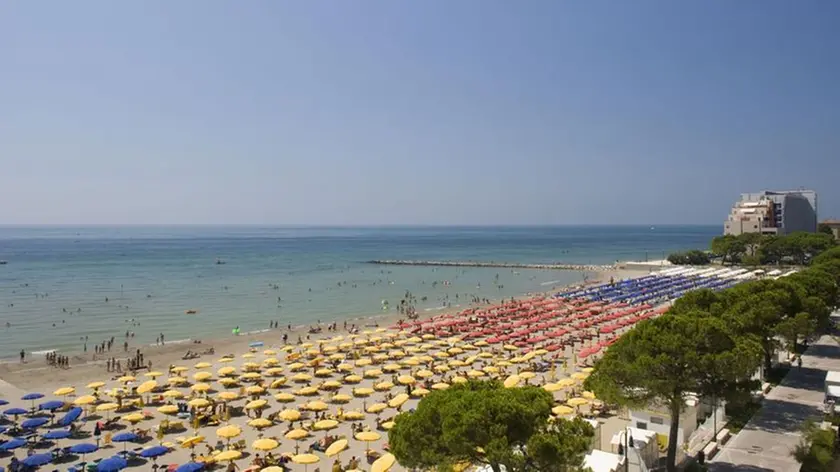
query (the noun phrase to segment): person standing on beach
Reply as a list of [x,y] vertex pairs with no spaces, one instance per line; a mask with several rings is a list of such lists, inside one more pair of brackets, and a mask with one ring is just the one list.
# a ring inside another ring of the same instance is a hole
[[21,363],[25,363],[25,350],[23,349],[21,349],[20,354],[20,361]]
[[165,345],[164,334],[162,333],[160,333],[160,339],[161,345]]

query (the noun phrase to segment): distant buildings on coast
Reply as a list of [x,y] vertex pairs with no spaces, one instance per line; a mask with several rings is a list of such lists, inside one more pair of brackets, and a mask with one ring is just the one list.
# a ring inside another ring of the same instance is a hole
[[724,235],[736,235],[748,233],[757,233],[771,235],[783,235],[798,231],[811,232],[817,232],[817,217],[818,203],[816,191],[800,189],[791,191],[764,191],[756,193],[744,193],[739,200],[733,206],[727,220],[724,223]]

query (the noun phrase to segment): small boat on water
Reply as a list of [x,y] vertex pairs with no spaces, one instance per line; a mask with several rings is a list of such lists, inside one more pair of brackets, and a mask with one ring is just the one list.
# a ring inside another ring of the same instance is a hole
[[197,314],[198,312],[198,310],[194,309],[187,309],[189,310],[185,310],[185,314]]
[[4,260],[0,260],[0,265],[6,265],[8,262]]
[[216,264],[219,265],[225,264],[226,262],[221,259],[217,258],[216,260]]

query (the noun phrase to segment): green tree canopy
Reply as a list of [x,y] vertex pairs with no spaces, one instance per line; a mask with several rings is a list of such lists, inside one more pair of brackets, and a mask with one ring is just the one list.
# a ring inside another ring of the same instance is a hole
[[659,402],[666,406],[671,417],[667,464],[670,471],[676,470],[677,435],[680,415],[688,393],[710,393],[715,389],[718,396],[725,396],[748,379],[760,361],[760,347],[753,338],[736,336],[727,327],[723,320],[700,311],[677,315],[666,314],[658,318],[643,321],[613,344],[596,364],[593,374],[586,380],[585,387],[592,390],[605,401],[630,407]]
[[503,464],[509,472],[525,470],[564,470],[573,471],[580,467],[594,433],[592,427],[583,420],[569,421],[563,420],[549,421],[554,396],[539,387],[526,387],[506,389],[498,382],[478,382],[474,381],[442,391],[431,393],[421,401],[415,411],[398,415],[389,436],[390,449],[402,466],[426,468],[451,466],[463,462],[488,464],[497,472]]

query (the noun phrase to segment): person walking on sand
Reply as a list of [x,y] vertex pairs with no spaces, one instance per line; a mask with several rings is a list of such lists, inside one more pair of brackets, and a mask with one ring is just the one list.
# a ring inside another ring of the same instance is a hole
[[20,361],[21,363],[25,363],[25,351],[26,350],[22,349],[20,351]]

